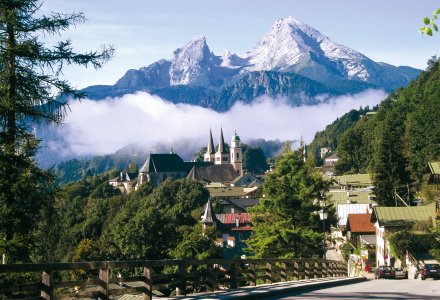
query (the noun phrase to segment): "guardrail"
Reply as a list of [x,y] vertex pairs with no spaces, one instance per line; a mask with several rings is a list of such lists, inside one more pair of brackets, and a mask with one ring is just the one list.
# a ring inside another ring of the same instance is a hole
[[32,264],[10,264],[0,265],[0,275],[5,278],[5,273],[11,273],[28,278],[37,278],[38,282],[20,279],[10,283],[3,283],[0,287],[0,297],[23,299],[60,299],[83,298],[107,299],[111,296],[136,293],[143,293],[143,299],[152,299],[153,291],[165,291],[169,294],[182,295],[198,292],[207,292],[222,289],[232,289],[242,286],[255,286],[261,283],[270,283],[304,279],[347,276],[347,267],[345,263],[337,261],[310,259],[211,259],[209,260],[156,260],[134,261],[110,261],[66,263]]

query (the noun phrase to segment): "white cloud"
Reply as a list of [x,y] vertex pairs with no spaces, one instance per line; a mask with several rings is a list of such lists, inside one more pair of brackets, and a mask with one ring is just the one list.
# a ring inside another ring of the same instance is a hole
[[236,129],[243,141],[260,138],[268,139],[297,140],[302,136],[308,143],[312,140],[315,133],[320,130],[351,109],[357,109],[361,106],[374,106],[386,97],[386,93],[379,90],[369,90],[358,94],[336,97],[325,103],[315,106],[307,106],[295,107],[290,106],[281,98],[274,99],[267,97],[261,97],[251,104],[236,103],[228,112],[222,113],[196,106],[181,104],[173,104],[165,101],[158,97],[145,93],[126,95],[120,98],[108,99],[101,101],[84,100],[70,104],[71,110],[65,120],[65,125],[58,129],[59,136],[63,136],[69,152],[75,155],[105,154],[112,153],[128,144],[138,144],[151,148],[161,145],[166,145],[187,153],[193,152],[206,145],[210,126],[212,127],[214,139],[218,141],[220,126],[222,126],[227,143]]

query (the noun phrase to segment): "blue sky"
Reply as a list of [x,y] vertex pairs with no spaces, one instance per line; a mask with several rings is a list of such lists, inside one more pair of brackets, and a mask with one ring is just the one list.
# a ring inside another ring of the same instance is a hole
[[208,45],[214,53],[218,54],[227,49],[240,55],[253,48],[259,38],[268,31],[276,19],[292,16],[313,27],[336,42],[354,49],[377,61],[381,61],[396,65],[407,65],[425,69],[427,59],[433,55],[439,53],[440,34],[433,37],[425,37],[418,33],[417,29],[422,26],[422,17],[429,16],[440,6],[439,0],[372,0],[364,1],[342,0],[273,0],[269,1],[257,0],[228,0],[218,1],[196,0],[179,1],[165,0],[117,0],[45,0],[42,9],[46,11],[67,12],[84,12],[88,21],[62,34],[62,38],[71,38],[77,50],[97,49],[103,43],[114,45],[117,51],[114,59],[98,71],[92,69],[70,68],[65,69],[65,76],[75,86],[79,88],[94,84],[113,84],[129,69],[138,69],[162,58],[170,58],[174,50],[184,45],[193,37],[201,34],[206,36]]

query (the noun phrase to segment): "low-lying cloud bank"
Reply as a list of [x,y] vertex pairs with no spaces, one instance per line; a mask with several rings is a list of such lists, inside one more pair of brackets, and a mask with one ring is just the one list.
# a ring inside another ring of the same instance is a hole
[[[268,139],[297,140],[302,137],[309,143],[317,131],[322,130],[330,123],[350,110],[361,107],[377,105],[386,97],[386,93],[380,90],[368,90],[358,94],[336,97],[321,105],[294,107],[290,106],[281,98],[260,97],[251,104],[236,103],[228,112],[222,113],[196,106],[181,104],[173,104],[146,93],[138,93],[101,101],[84,100],[72,103],[63,126],[57,128],[57,141],[46,141],[47,146],[63,157],[105,154],[112,153],[129,144],[136,144],[152,148],[158,145],[175,148],[175,152],[183,151],[190,153],[196,151],[207,144],[209,128],[212,127],[215,143],[219,137],[220,125],[228,143],[235,129],[243,141],[260,138]],[[59,143],[61,137],[63,142]]]

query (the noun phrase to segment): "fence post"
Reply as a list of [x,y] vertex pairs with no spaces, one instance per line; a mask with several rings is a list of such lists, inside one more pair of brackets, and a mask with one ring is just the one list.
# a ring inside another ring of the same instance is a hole
[[322,277],[324,278],[328,277],[328,267],[327,267],[328,265],[326,261],[323,261],[322,264]]
[[249,266],[249,271],[250,281],[249,285],[252,286],[256,286],[257,281],[256,276],[256,267],[255,263],[250,263]]
[[288,277],[287,274],[287,267],[285,262],[281,262],[280,272],[280,276],[281,282],[286,282]]
[[300,280],[299,268],[299,264],[298,261],[294,261],[293,264],[293,271],[292,271],[294,279],[296,280]]
[[210,292],[213,292],[215,289],[215,276],[213,266],[210,264],[207,265],[206,283],[206,290]]
[[233,289],[237,288],[237,260],[236,262],[235,258],[231,264],[230,271],[230,288]]
[[336,277],[335,266],[334,262],[331,262],[330,265],[330,270],[331,276],[329,277]]
[[143,273],[145,284],[144,283],[145,289],[145,290],[143,294],[143,300],[152,300],[153,296],[152,293],[153,289],[152,280],[152,269],[149,267],[144,267],[143,269]]
[[306,261],[304,265],[305,265],[305,279],[308,279],[306,280],[310,279],[310,265],[309,261]]
[[299,279],[301,280],[305,279],[305,264],[303,260],[301,260],[299,264]]
[[106,263],[104,268],[103,269],[99,269],[99,278],[101,281],[99,285],[98,290],[101,294],[101,295],[100,299],[104,300],[108,300],[109,298],[109,273],[108,264]]
[[272,265],[269,261],[267,264],[266,262],[266,277],[265,275],[266,279],[266,283],[272,284],[273,282]]
[[184,260],[179,263],[178,269],[179,267],[178,274],[178,283],[176,289],[176,295],[178,296],[182,296],[186,295],[186,263]]
[[315,262],[314,267],[314,278],[322,278],[322,266],[320,262]]
[[42,281],[41,298],[46,300],[50,300],[54,299],[53,277],[53,271],[43,271],[42,276]]

